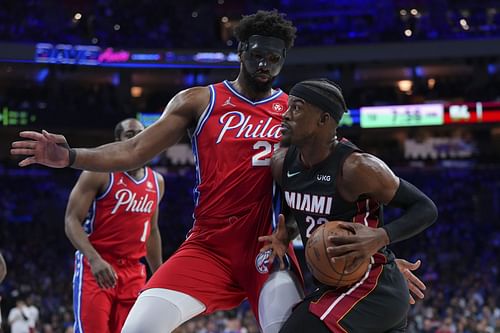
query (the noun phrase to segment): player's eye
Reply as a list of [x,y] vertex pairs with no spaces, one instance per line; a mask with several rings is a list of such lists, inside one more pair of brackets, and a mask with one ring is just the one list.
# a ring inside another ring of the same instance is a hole
[[270,55],[272,56],[268,56],[270,57],[268,58],[271,63],[275,63],[274,64],[279,62],[280,61],[280,57],[276,55]]

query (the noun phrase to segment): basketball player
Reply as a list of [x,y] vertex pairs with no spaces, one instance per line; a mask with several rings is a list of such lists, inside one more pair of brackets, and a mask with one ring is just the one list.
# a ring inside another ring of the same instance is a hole
[[239,43],[240,70],[237,79],[206,86],[187,89],[174,96],[157,122],[132,139],[91,149],[69,149],[65,137],[45,132],[21,132],[21,136],[30,140],[14,142],[11,154],[30,155],[20,163],[20,167],[36,163],[54,167],[69,167],[98,171],[127,170],[141,165],[180,140],[186,131],[190,131],[197,172],[197,182],[194,192],[195,203],[194,224],[186,240],[172,257],[162,265],[147,284],[131,311],[123,328],[123,333],[159,333],[169,332],[198,314],[233,308],[247,298],[264,333],[277,333],[290,314],[293,305],[303,298],[300,273],[291,245],[286,260],[288,269],[275,271],[270,267],[269,252],[260,253],[259,236],[270,235],[276,224],[281,202],[273,182],[270,163],[273,151],[279,147],[281,120],[287,108],[287,95],[280,90],[273,89],[272,84],[283,66],[288,49],[293,45],[296,28],[277,11],[259,11],[242,19],[235,30]]
[[[148,167],[140,167],[124,172],[105,173],[84,171],[72,191],[67,206],[65,221],[65,233],[77,250],[75,258],[75,270],[73,282],[73,298],[75,322],[74,333],[119,333],[130,310],[146,281],[145,266],[138,260],[145,256],[152,272],[156,271],[162,263],[161,240],[158,228],[158,205],[164,193],[164,181],[162,176]],[[126,119],[117,124],[114,132],[116,141],[124,141],[130,139],[145,129],[137,119]]]
[[[272,160],[272,169],[275,179],[281,184],[287,203],[296,219],[304,243],[319,225],[334,220],[348,221],[341,225],[356,235],[330,237],[331,246],[326,249],[332,261],[343,259],[352,260],[352,265],[347,267],[345,273],[353,271],[360,262],[369,258],[371,262],[367,272],[358,283],[348,287],[336,288],[321,286],[296,307],[280,332],[284,333],[313,332],[335,332],[366,333],[401,332],[405,330],[409,300],[408,287],[405,279],[394,262],[394,255],[385,246],[412,237],[431,225],[436,220],[437,210],[433,202],[413,185],[395,176],[385,163],[374,156],[363,152],[347,140],[337,138],[336,129],[343,114],[347,109],[340,87],[325,79],[302,81],[291,89],[289,96],[289,107],[283,118],[282,133],[282,145],[290,147],[278,149]],[[401,217],[384,226],[382,219],[382,204],[402,208],[404,212]],[[282,240],[284,222],[280,216],[280,236]]]
[[[138,168],[162,151],[176,143],[190,130],[197,172],[197,182],[194,192],[195,201],[194,224],[186,240],[177,251],[151,278],[132,309],[123,328],[124,333],[160,333],[169,332],[196,315],[236,307],[247,297],[264,333],[276,333],[291,312],[291,307],[303,297],[299,274],[288,270],[271,272],[267,253],[260,254],[259,236],[271,234],[280,208],[279,191],[274,190],[270,162],[273,150],[279,146],[281,121],[287,106],[287,94],[272,88],[273,82],[283,66],[287,51],[293,45],[296,28],[277,11],[260,11],[242,19],[234,33],[239,40],[240,71],[237,79],[207,86],[190,88],[177,94],[168,104],[162,116],[158,121],[130,140],[117,142],[92,149],[67,149],[65,137],[45,132],[23,132],[20,136],[32,140],[13,143],[12,153],[31,155],[20,166],[37,163],[53,167],[68,167],[96,171],[128,170]],[[102,278],[103,287],[110,287],[112,273],[106,273]],[[288,266],[298,267],[291,248]]]

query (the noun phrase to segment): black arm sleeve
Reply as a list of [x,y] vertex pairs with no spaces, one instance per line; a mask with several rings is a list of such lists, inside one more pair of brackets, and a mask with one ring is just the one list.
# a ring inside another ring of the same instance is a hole
[[387,233],[391,243],[393,243],[407,239],[419,233],[431,225],[436,221],[438,213],[437,208],[431,199],[413,185],[400,178],[400,185],[394,197],[388,205],[395,207],[402,208],[404,211],[403,215],[397,219],[383,226]]

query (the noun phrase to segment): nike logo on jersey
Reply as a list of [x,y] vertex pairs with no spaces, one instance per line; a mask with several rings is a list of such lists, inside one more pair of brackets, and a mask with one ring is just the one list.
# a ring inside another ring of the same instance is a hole
[[225,106],[230,106],[235,107],[236,105],[232,103],[231,102],[231,97],[227,97],[229,98],[224,102],[225,103],[221,105],[224,107]]
[[287,177],[288,177],[290,178],[295,176],[301,173],[301,171],[296,172],[292,173],[289,172],[291,171],[287,171]]

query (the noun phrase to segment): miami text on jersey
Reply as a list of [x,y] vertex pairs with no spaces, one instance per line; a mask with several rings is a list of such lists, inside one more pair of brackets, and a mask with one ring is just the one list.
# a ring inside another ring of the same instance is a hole
[[302,193],[285,191],[285,197],[286,201],[290,208],[310,213],[321,214],[326,215],[330,215],[331,213],[333,198],[328,196],[322,196],[311,194],[306,194]]

